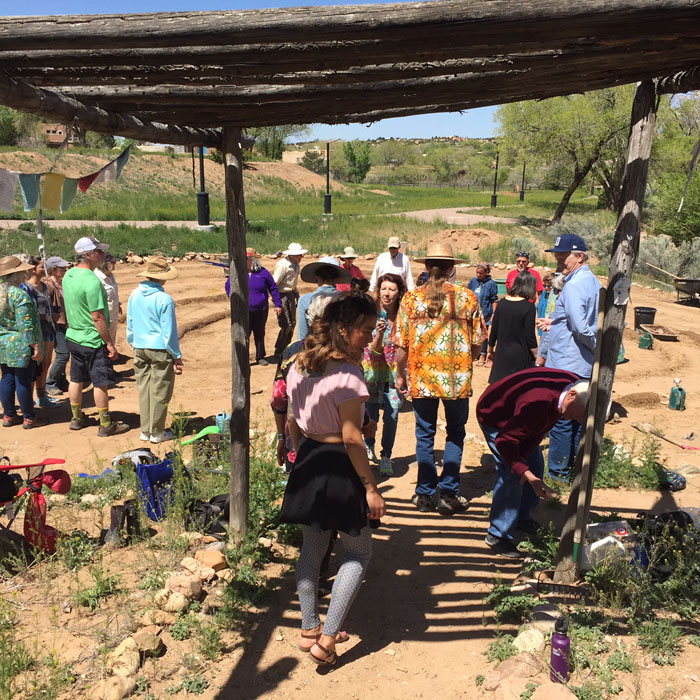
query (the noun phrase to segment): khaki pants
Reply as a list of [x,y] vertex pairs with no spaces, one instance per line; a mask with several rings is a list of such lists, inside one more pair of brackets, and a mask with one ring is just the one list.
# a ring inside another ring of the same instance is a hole
[[140,423],[142,432],[151,435],[158,435],[164,431],[167,415],[168,405],[172,397],[175,379],[173,367],[173,358],[167,350],[134,349],[134,363],[135,377],[139,394]]

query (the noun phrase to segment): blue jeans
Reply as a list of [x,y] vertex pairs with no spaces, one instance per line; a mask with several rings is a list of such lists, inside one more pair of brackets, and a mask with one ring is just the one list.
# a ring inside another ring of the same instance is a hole
[[[412,398],[412,402],[415,416],[416,454],[418,466],[417,494],[432,496],[439,486],[440,493],[458,495],[460,487],[459,472],[461,464],[464,440],[466,432],[465,427],[468,417],[469,399]],[[434,440],[437,424],[438,404],[442,401],[445,413],[447,438],[443,458],[443,468],[438,482],[437,470],[434,458]]]
[[[488,533],[496,537],[512,540],[514,531],[518,522],[530,518],[530,513],[539,501],[532,488],[528,483],[520,484],[521,477],[515,474],[502,458],[495,445],[495,440],[498,434],[498,430],[488,426],[480,425],[486,441],[496,461],[497,473],[497,479],[493,492]],[[544,462],[541,449],[539,447],[527,457],[527,463],[531,472],[537,477],[542,478],[544,471]]]
[[570,474],[575,462],[581,431],[581,424],[573,420],[560,419],[550,430],[548,458],[547,470],[550,477],[554,480],[568,484],[570,479]]
[[28,368],[12,368],[4,364],[0,365],[2,376],[0,383],[0,400],[3,409],[4,415],[14,417],[17,413],[15,402],[15,392],[23,415],[23,419],[34,419],[35,415],[33,395],[33,383],[37,364],[30,360]]
[[[381,456],[391,457],[397,429],[399,410],[400,406],[392,407],[389,396],[388,391],[383,391],[383,422],[381,442]],[[367,402],[365,405],[365,410],[368,416],[378,423],[381,404]],[[365,442],[368,447],[374,449],[376,436],[369,438],[365,438]]]
[[54,350],[55,355],[54,360],[47,376],[46,387],[58,389],[65,391],[68,385],[68,381],[66,377],[66,368],[69,358],[69,353],[65,337],[66,327],[56,326],[56,336]]

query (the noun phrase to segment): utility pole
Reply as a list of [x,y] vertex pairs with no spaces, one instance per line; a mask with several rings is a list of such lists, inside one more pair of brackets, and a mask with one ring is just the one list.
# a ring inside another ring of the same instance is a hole
[[525,195],[525,174],[526,164],[524,161],[523,165],[522,178],[519,198],[521,202],[524,201]]
[[330,188],[330,142],[326,142],[326,191],[324,199],[324,214],[329,215],[332,213],[332,206]]
[[499,157],[498,147],[496,153],[495,171],[494,178],[493,192],[491,198],[491,208],[496,208],[497,204],[497,187],[498,179]]

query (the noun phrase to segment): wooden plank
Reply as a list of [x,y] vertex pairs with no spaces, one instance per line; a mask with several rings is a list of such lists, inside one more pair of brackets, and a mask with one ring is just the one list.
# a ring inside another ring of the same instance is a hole
[[372,32],[384,38],[402,37],[416,42],[417,47],[428,38],[469,43],[485,35],[517,38],[539,30],[539,36],[556,35],[571,36],[583,29],[583,36],[615,35],[639,33],[641,23],[663,27],[677,22],[680,35],[689,32],[700,16],[700,7],[685,0],[580,0],[574,5],[556,0],[490,0],[486,3],[464,0],[439,0],[435,2],[349,6],[286,8],[271,10],[158,13],[130,15],[68,15],[57,17],[0,18],[0,45],[6,50],[63,49],[82,48],[226,45],[245,43],[278,43],[323,40],[354,40]]
[[227,127],[223,132],[222,146],[224,157],[226,212],[226,226],[230,267],[231,294],[230,298],[231,322],[232,395],[230,429],[231,456],[230,467],[230,512],[229,519],[230,535],[234,543],[240,542],[247,532],[249,487],[250,374],[249,361],[248,280],[247,272],[245,207],[243,183],[243,163],[241,143],[241,130],[237,127]]
[[676,93],[683,93],[698,90],[700,90],[700,63],[686,70],[682,70],[677,72],[672,75],[662,78],[657,81],[657,90],[658,94]]
[[[598,396],[593,427],[594,437],[591,452],[591,466],[590,485],[594,482],[615,373],[624,324],[632,272],[639,248],[641,221],[656,114],[657,104],[655,85],[653,81],[644,81],[637,85],[633,104],[626,166],[622,186],[621,207],[618,216],[608,278],[598,386]],[[563,531],[556,565],[560,572],[572,570],[565,563],[573,561],[573,529]],[[584,524],[588,521],[593,488],[589,488],[582,516]]]
[[74,99],[46,89],[34,87],[22,81],[13,80],[0,74],[0,104],[22,111],[34,113],[47,118],[99,132],[147,141],[187,145],[200,145],[218,147],[221,141],[221,135],[216,131],[185,126],[179,126],[142,120],[129,114],[116,114],[94,106],[88,106]]

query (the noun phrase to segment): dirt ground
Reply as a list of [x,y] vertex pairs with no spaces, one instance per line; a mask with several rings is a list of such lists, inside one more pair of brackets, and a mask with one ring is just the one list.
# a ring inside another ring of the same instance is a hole
[[[517,574],[517,566],[495,557],[483,542],[488,520],[489,497],[495,474],[485,453],[473,415],[469,418],[462,474],[462,491],[472,502],[466,515],[450,518],[420,513],[410,504],[416,478],[414,426],[410,407],[401,413],[394,455],[395,476],[381,479],[381,491],[387,500],[388,513],[374,539],[374,555],[363,586],[345,624],[352,640],[341,647],[341,664],[329,675],[322,674],[296,647],[300,616],[291,573],[285,574],[269,608],[255,618],[248,645],[238,645],[204,673],[211,685],[200,697],[204,700],[236,698],[320,698],[495,697],[474,685],[474,677],[491,669],[482,653],[493,638],[492,620],[483,599],[497,573],[507,579]],[[700,373],[698,369],[700,308],[679,305],[672,294],[633,285],[632,305],[656,307],[656,322],[677,332],[678,342],[655,342],[653,350],[639,350],[630,307],[624,339],[627,362],[618,366],[613,397],[628,413],[606,428],[606,434],[621,443],[642,442],[631,422],[648,421],[674,439],[700,446],[682,438],[692,432],[699,434]],[[213,415],[230,407],[230,364],[229,323],[222,271],[199,261],[179,264],[180,277],[165,286],[175,299],[179,326],[190,329],[181,340],[185,369],[178,381],[170,410],[191,412],[194,426],[213,422]],[[3,429],[0,452],[18,463],[53,457],[66,458],[68,472],[99,473],[117,453],[139,446],[137,393],[130,359],[121,367],[122,379],[110,393],[113,416],[129,423],[132,429],[121,437],[97,438],[97,426],[75,433],[68,431],[70,414],[66,399],[60,408],[42,412],[51,420],[48,426],[27,432],[18,427]],[[687,645],[672,673],[651,664],[643,670],[643,685],[628,677],[621,697],[645,699],[700,697],[696,674],[700,663],[700,649]],[[690,474],[687,489],[679,493],[597,490],[592,508],[632,517],[641,509],[665,509],[700,505],[700,475]],[[268,402],[274,367],[251,366],[252,419],[262,431],[274,430]],[[89,648],[73,648],[89,642],[67,635],[72,622],[60,619],[52,641],[61,656],[68,658],[91,653]],[[661,442],[661,453],[669,468],[700,464],[698,454]],[[115,271],[123,304],[138,281],[139,266],[120,264]],[[687,391],[687,411],[670,411],[665,403],[676,376]],[[475,367],[473,403],[486,386],[488,370]],[[272,353],[277,330],[272,313],[267,323],[267,350]],[[537,518],[561,520],[562,510],[541,506]],[[119,328],[118,349],[131,358],[123,322]],[[459,279],[470,279],[474,268],[459,267]],[[374,262],[360,259],[359,265],[369,277]],[[73,525],[54,521],[59,511],[51,509],[48,521],[65,528]],[[89,392],[85,392],[89,415],[96,415]],[[439,431],[436,448],[444,447],[444,432]],[[263,258],[263,264],[271,270],[275,261]],[[153,451],[164,453],[168,446],[158,444]],[[496,270],[494,277],[505,277],[506,271]],[[312,288],[302,284],[301,294]]]

